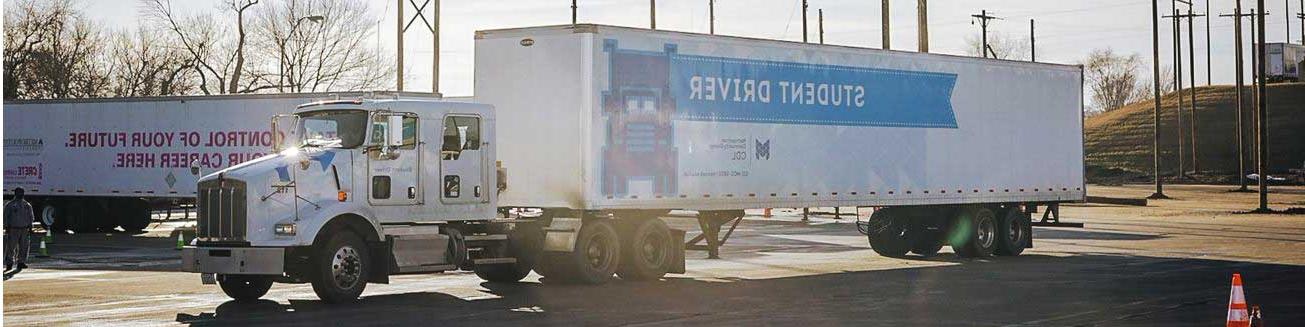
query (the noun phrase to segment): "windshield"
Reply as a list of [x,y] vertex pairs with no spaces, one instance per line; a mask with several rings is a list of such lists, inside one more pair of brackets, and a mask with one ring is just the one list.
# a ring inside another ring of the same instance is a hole
[[326,110],[309,112],[300,114],[300,134],[303,140],[300,146],[313,146],[350,148],[357,147],[363,143],[365,132],[367,115],[365,111],[357,110]]

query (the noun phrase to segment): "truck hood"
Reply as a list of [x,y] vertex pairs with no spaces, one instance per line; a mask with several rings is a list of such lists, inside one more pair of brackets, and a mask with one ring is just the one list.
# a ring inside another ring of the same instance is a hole
[[290,222],[306,217],[315,217],[315,212],[353,200],[351,195],[343,202],[338,196],[339,191],[352,195],[352,150],[333,148],[304,148],[284,150],[280,153],[269,155],[204,176],[200,182],[221,178],[243,181],[247,188],[246,197],[248,240],[255,244],[277,240],[273,232],[275,224]]

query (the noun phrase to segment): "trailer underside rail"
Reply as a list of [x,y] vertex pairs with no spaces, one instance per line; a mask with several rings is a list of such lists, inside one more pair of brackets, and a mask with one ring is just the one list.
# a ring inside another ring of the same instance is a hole
[[[708,259],[719,259],[719,248],[727,241],[743,218],[744,214],[742,210],[729,210],[725,211],[700,211],[697,217],[702,233],[696,236],[685,243],[685,250],[704,250],[708,252]],[[726,223],[731,225],[722,238],[720,235],[721,229]],[[698,244],[705,240],[705,244]]]

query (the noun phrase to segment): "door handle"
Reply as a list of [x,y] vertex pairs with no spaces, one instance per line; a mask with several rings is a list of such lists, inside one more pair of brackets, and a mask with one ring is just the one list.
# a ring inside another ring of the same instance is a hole
[[415,199],[416,197],[416,188],[411,186],[407,188],[408,199]]

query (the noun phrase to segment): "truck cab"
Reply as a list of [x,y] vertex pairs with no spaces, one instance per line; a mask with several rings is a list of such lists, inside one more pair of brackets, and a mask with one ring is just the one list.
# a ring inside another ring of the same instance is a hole
[[198,182],[196,239],[183,249],[183,270],[202,273],[205,283],[218,283],[227,294],[237,299],[255,299],[266,293],[272,282],[310,282],[320,297],[331,302],[356,299],[368,282],[387,282],[388,275],[467,269],[505,279],[519,279],[531,270],[507,255],[506,234],[514,225],[485,224],[496,217],[497,186],[494,150],[494,112],[492,106],[470,103],[395,98],[321,101],[301,105],[292,113],[272,117],[271,127],[276,139],[273,154],[203,176]]

